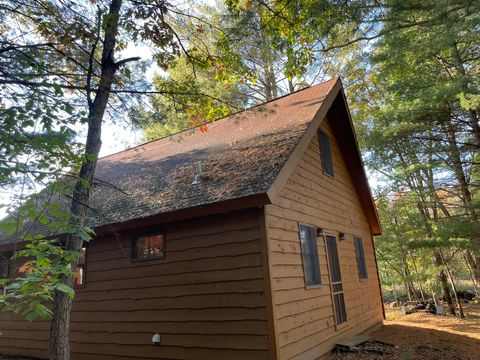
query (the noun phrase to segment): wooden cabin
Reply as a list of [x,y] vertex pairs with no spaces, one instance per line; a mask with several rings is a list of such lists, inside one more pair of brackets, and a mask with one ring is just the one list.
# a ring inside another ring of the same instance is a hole
[[[208,124],[207,132],[187,131],[99,159],[95,177],[110,185],[95,185],[90,203],[97,211],[89,216],[89,224],[96,229],[97,236],[87,244],[84,261],[79,268],[71,322],[71,341],[72,359],[206,359],[210,360],[279,359],[317,359],[327,355],[337,341],[367,331],[383,323],[383,312],[373,239],[381,231],[340,80],[331,80]],[[0,354],[47,358],[49,320],[25,321],[15,315],[4,313],[0,315]],[[8,239],[3,237],[0,249],[6,255],[14,246]],[[15,264],[2,264],[6,274],[16,271]]]

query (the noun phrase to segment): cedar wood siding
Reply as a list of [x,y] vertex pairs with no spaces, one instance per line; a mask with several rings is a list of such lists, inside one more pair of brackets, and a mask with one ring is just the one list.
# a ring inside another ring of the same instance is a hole
[[[316,134],[289,177],[287,182],[271,205],[266,205],[265,210],[269,255],[270,280],[272,289],[278,359],[316,359],[328,352],[339,339],[357,334],[382,322],[383,316],[372,236],[368,222],[330,126],[326,118],[319,127],[329,135],[330,140],[335,178],[331,178],[322,171],[318,139]],[[324,229],[326,235],[336,235],[348,321],[336,330],[329,279],[325,242],[323,237],[318,237],[317,242],[320,260],[322,287],[309,289],[305,287],[299,236],[299,223],[311,224]],[[362,237],[366,259],[368,280],[359,281],[353,235]],[[338,241],[338,232],[345,232],[345,240]]]
[[[111,235],[93,239],[87,247],[86,268],[86,286],[78,291],[73,306],[71,326],[71,343],[72,359],[265,359],[269,358],[269,343],[265,292],[266,286],[262,264],[263,209],[255,208],[222,215],[215,215],[172,223],[157,227],[166,231],[166,259],[137,262],[130,261],[131,233],[119,234],[118,238]],[[0,354],[47,357],[48,321],[36,321],[29,323],[13,315],[0,314]],[[151,344],[152,333],[161,333],[161,345]]]

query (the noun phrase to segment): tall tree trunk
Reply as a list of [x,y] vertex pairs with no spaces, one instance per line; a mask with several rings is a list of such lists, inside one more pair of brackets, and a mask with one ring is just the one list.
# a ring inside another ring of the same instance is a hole
[[412,254],[411,256],[412,260],[416,277],[420,292],[421,296],[423,302],[425,302],[425,297],[424,292],[421,281],[419,279],[419,274],[418,269],[416,263],[415,257]]
[[[478,214],[473,203],[473,200],[469,184],[462,165],[462,160],[460,156],[460,151],[457,144],[456,132],[452,124],[449,124],[445,126],[449,143],[449,150],[450,148],[449,159],[452,164],[455,175],[461,194],[461,198],[465,213],[471,218],[472,222],[477,223],[479,220]],[[472,269],[477,282],[480,282],[480,254],[477,253],[477,257],[475,260],[469,250],[466,255],[468,263]],[[477,234],[472,234],[470,241],[474,249],[475,248],[480,248],[480,240]]]
[[411,293],[410,290],[409,286],[408,281],[404,283],[405,291],[408,298],[408,301],[412,301]]
[[473,274],[473,276],[478,284],[479,282],[480,284],[480,263],[479,259],[475,260],[472,254],[469,250],[466,250],[464,254],[465,258],[466,261]]
[[417,293],[414,285],[412,280],[411,279],[411,275],[406,256],[408,255],[405,255],[403,259],[404,267],[404,271],[407,283],[406,283],[410,301],[412,300],[412,298],[417,301],[418,299]]
[[458,294],[456,286],[451,272],[448,264],[445,260],[444,256],[441,253],[442,257],[442,261],[443,261],[446,273],[451,284],[455,300],[456,303],[459,311],[460,316],[463,320],[465,317],[462,305],[458,297]]
[[294,80],[290,78],[289,77],[288,82],[289,93],[293,93],[295,91],[295,87],[293,81]]
[[[469,86],[470,86],[469,81],[464,64],[464,62],[462,58],[456,42],[452,42],[452,50],[453,57],[455,62],[454,65],[459,73],[462,86],[462,90],[467,94],[471,93]],[[470,120],[470,124],[473,130],[473,133],[476,141],[477,151],[480,154],[480,126],[478,117],[477,112],[471,109],[467,111],[467,115]]]
[[[264,29],[260,30],[260,44],[261,58],[263,69],[264,82],[265,96],[267,101],[269,101],[277,97],[278,97],[278,88],[274,70],[273,57],[272,48],[270,40]],[[259,15],[261,18],[262,14],[260,11]]]
[[465,251],[464,256],[465,261],[467,266],[468,271],[470,275],[471,279],[475,292],[477,298],[479,298],[480,297],[480,293],[477,284],[478,281],[476,280],[475,275],[469,261],[467,257],[467,253],[469,255],[472,261],[473,261],[473,258],[471,258],[471,255],[469,251]]
[[[93,102],[89,102],[88,123],[88,130],[85,151],[85,156],[79,174],[79,180],[75,185],[71,201],[72,226],[79,228],[84,226],[91,188],[86,183],[91,184],[92,182],[99,152],[101,147],[101,135],[102,123],[116,69],[114,58],[114,51],[118,27],[120,9],[122,5],[122,0],[112,0],[107,17],[102,53],[100,82]],[[70,313],[73,299],[63,292],[56,291],[54,296],[53,315],[50,329],[49,360],[70,360],[69,331]],[[65,249],[80,253],[83,243],[82,238],[73,234],[67,234]],[[61,280],[71,288],[73,284],[73,276]],[[71,265],[76,269],[77,261]]]
[[459,185],[462,196],[462,200],[466,213],[472,216],[473,220],[476,221],[477,219],[475,209],[472,205],[472,197],[464,170],[462,164],[462,160],[460,155],[460,151],[457,144],[456,131],[451,123],[446,126],[447,136],[449,143],[449,159],[452,163],[452,165],[458,185]]
[[[433,228],[430,223],[430,219],[427,210],[425,206],[425,201],[423,191],[419,188],[419,193],[422,200],[417,203],[417,207],[425,226],[426,232],[430,238],[434,239],[435,235]],[[439,272],[439,276],[444,297],[448,305],[449,311],[452,315],[456,315],[455,309],[448,284],[448,280],[444,270],[443,269]],[[435,264],[443,268],[442,254],[441,254],[440,250],[435,250],[433,252]]]
[[[447,302],[449,310],[450,313],[455,316],[456,314],[455,308],[450,291],[448,283],[448,280],[444,270],[442,269],[439,274],[441,285],[443,292],[444,296],[444,300]],[[435,262],[437,266],[441,266],[443,269],[443,261],[441,253],[438,251],[434,251]]]

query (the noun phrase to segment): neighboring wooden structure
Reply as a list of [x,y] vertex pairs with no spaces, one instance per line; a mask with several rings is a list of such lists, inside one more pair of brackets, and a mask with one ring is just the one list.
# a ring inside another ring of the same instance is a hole
[[[372,236],[380,233],[380,227],[368,186],[340,81],[334,80],[290,95],[214,123],[207,134],[183,134],[183,151],[176,150],[178,143],[161,140],[100,160],[98,172],[118,181],[117,186],[142,193],[144,197],[122,198],[117,194],[94,193],[93,203],[115,215],[110,223],[92,219],[98,235],[87,246],[83,287],[77,289],[71,324],[72,359],[317,359],[326,354],[338,340],[367,330],[382,323],[383,311]],[[12,314],[0,314],[0,354],[47,357],[49,321],[27,322]],[[203,162],[205,176],[194,185],[196,155]],[[137,182],[162,174],[168,181],[161,186]],[[134,182],[133,164],[150,172]],[[12,250],[11,239],[3,238],[0,251]],[[147,259],[131,259],[139,250]],[[153,334],[160,334],[160,343],[152,343]],[[10,273],[19,267],[11,264]]]

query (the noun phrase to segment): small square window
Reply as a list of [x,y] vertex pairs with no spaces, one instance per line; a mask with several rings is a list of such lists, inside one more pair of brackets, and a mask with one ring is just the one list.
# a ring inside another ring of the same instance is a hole
[[133,239],[132,256],[133,261],[134,260],[161,259],[165,258],[165,242],[163,233],[159,233],[155,234],[147,235],[137,237]]

